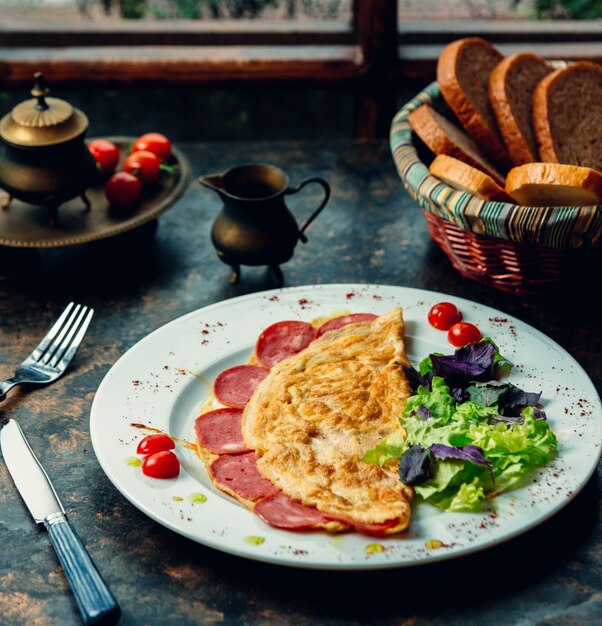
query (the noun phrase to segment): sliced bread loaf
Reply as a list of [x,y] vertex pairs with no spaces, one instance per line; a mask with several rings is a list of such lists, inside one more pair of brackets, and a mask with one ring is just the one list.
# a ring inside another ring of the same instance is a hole
[[488,42],[478,37],[459,39],[446,46],[439,58],[437,66],[437,79],[444,98],[467,132],[483,152],[505,172],[511,166],[511,161],[498,127],[488,96],[488,87],[489,75],[503,58],[502,54]]
[[408,121],[416,133],[435,155],[444,154],[460,160],[488,174],[499,184],[503,186],[504,178],[497,168],[484,157],[477,146],[464,131],[435,110],[427,104],[423,104],[412,112],[408,117]]
[[512,160],[515,165],[538,161],[539,156],[532,123],[532,114],[533,94],[538,84],[552,69],[543,58],[536,54],[524,52],[515,54],[502,60],[491,73],[489,79],[489,97],[501,134]]
[[444,155],[439,155],[434,159],[428,170],[435,176],[453,187],[464,191],[468,191],[486,200],[502,202],[516,203],[490,176],[479,170],[457,159]]
[[533,124],[541,161],[571,164],[591,168],[602,171],[602,65],[583,61],[555,71],[548,75],[538,84],[533,97]]
[[514,168],[508,173],[505,189],[519,204],[527,206],[574,206],[597,205],[602,204],[602,173],[586,167],[554,163],[528,163]]

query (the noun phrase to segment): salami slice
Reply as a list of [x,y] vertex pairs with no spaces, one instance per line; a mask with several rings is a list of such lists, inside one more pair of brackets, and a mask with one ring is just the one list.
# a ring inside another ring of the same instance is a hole
[[306,348],[316,336],[316,331],[309,323],[298,321],[283,321],[271,325],[262,332],[257,341],[255,351],[259,362],[265,367],[270,368],[284,359],[297,353]]
[[214,383],[213,390],[215,396],[218,401],[227,406],[241,409],[245,407],[253,392],[257,386],[268,374],[269,370],[263,367],[248,365],[240,365],[228,369],[220,373],[217,377]]
[[243,440],[241,430],[242,410],[233,408],[220,408],[200,415],[195,422],[195,431],[197,439],[205,449],[215,454],[237,454],[249,451]]
[[230,490],[243,498],[254,501],[274,495],[278,492],[276,487],[259,473],[256,463],[257,458],[254,452],[244,454],[234,455],[226,454],[218,457],[210,466],[212,477],[216,483]]
[[270,525],[278,528],[294,530],[307,530],[315,528],[318,524],[325,523],[329,520],[321,514],[316,508],[306,506],[301,503],[292,500],[282,492],[278,493],[260,500],[255,504],[254,510],[260,518]]
[[352,323],[372,321],[377,317],[376,315],[367,313],[357,313],[337,317],[329,320],[319,327],[317,333],[318,338],[326,332],[337,329]]

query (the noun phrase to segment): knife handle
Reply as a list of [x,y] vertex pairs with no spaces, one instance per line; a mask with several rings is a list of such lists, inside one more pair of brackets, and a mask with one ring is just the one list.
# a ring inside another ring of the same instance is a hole
[[116,624],[121,614],[120,608],[79,538],[63,513],[56,513],[49,516],[43,521],[72,590],[85,625],[106,626]]

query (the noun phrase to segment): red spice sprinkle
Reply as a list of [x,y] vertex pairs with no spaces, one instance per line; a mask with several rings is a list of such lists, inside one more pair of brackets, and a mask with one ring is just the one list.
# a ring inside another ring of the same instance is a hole
[[298,300],[298,304],[302,306],[308,304],[309,301],[307,299],[303,298],[302,298]]
[[209,333],[209,331],[205,329],[204,329],[200,332],[204,335],[210,334]]
[[382,300],[382,296],[376,295],[372,295],[373,299],[378,301]]
[[136,386],[140,385],[141,381],[139,380],[133,380],[132,383],[135,387]]
[[274,295],[270,297],[267,299],[270,301],[277,301],[279,300],[278,296]]
[[356,296],[356,293],[352,292],[350,292],[346,294],[346,298],[349,299],[351,299]]

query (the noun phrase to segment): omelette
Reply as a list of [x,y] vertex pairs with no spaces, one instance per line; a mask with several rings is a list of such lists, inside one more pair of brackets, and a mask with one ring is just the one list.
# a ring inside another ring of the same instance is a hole
[[[215,484],[273,525],[286,528],[321,528],[333,532],[354,528],[360,531],[393,534],[404,530],[409,524],[412,489],[400,482],[395,465],[381,467],[362,461],[364,453],[378,444],[382,438],[394,432],[404,432],[398,418],[411,391],[400,366],[409,364],[405,355],[402,309],[396,308],[374,320],[348,324],[323,333],[298,352],[274,364],[263,375],[243,408],[205,412],[197,420],[197,440],[200,453]],[[232,449],[207,446],[217,429],[218,439],[224,438],[223,431],[235,432],[241,430]],[[230,426],[212,426],[212,420],[219,425],[226,410]],[[219,405],[214,397],[202,408],[206,411]],[[256,353],[249,363],[258,363]]]

